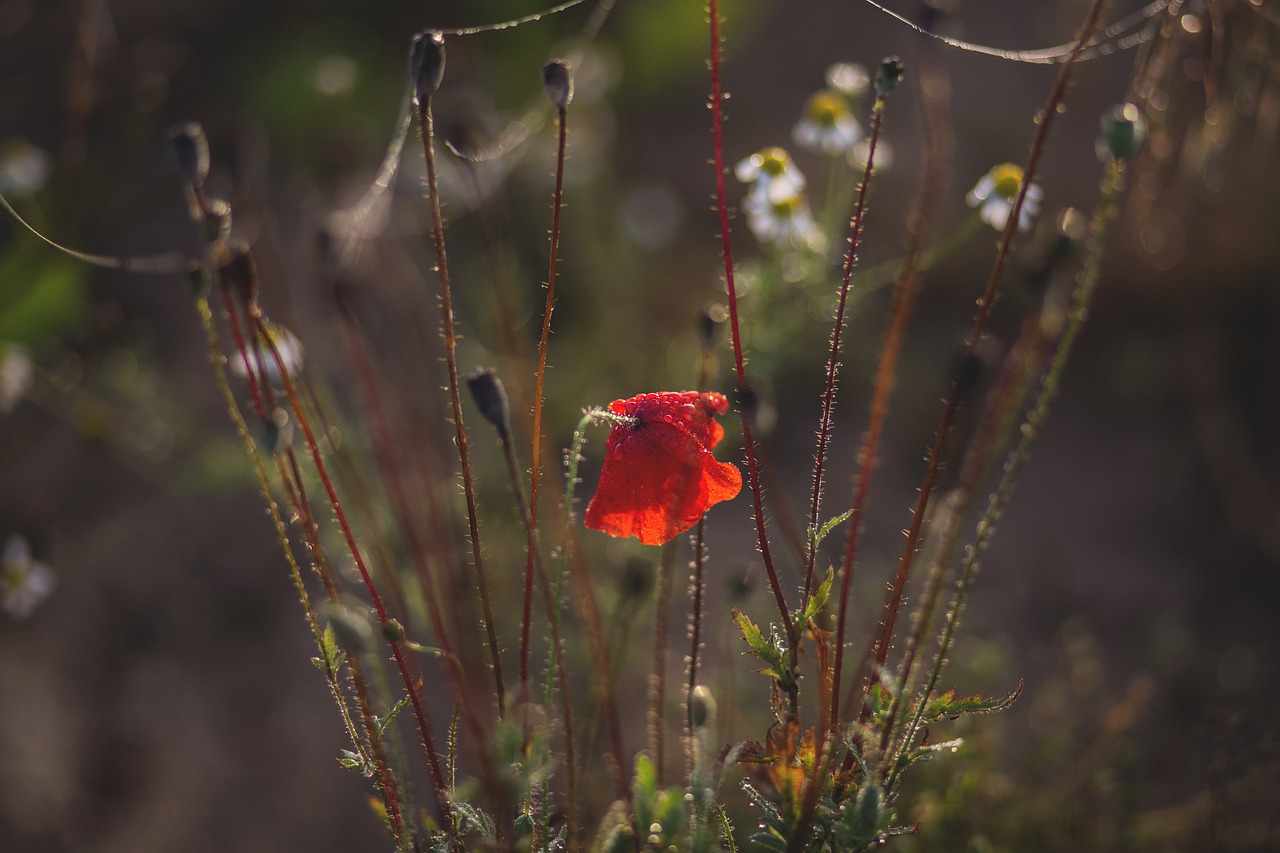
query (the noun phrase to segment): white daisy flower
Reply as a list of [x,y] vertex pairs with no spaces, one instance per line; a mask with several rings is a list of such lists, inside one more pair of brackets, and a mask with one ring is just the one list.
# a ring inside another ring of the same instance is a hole
[[801,120],[793,128],[793,138],[798,146],[833,156],[848,152],[863,136],[863,132],[845,98],[835,91],[825,90],[814,94],[807,100]]
[[803,195],[797,194],[787,198],[770,201],[753,193],[744,204],[748,226],[760,242],[785,249],[792,248],[821,249],[825,242],[824,237],[815,220]]
[[[1015,164],[1005,163],[995,167],[982,177],[966,196],[966,202],[971,207],[978,208],[981,219],[1000,232],[1004,230],[1023,179],[1023,169]],[[1044,192],[1038,184],[1031,184],[1027,190],[1019,216],[1018,230],[1028,231],[1039,212]]]
[[27,619],[41,603],[51,595],[56,585],[55,575],[49,567],[32,559],[29,546],[24,538],[15,534],[10,537],[0,558],[0,608],[15,619]]
[[751,185],[750,196],[758,196],[763,201],[784,201],[798,195],[806,185],[804,175],[798,170],[785,150],[776,146],[760,151],[741,161],[735,166],[734,173],[738,180]]
[[870,76],[866,68],[860,64],[840,62],[829,66],[826,72],[825,77],[828,86],[832,89],[854,99],[861,97],[868,90],[870,83]]
[[0,414],[11,412],[30,387],[33,377],[33,366],[27,350],[20,345],[0,342]]
[[46,182],[50,169],[50,157],[47,152],[25,139],[19,138],[9,138],[0,143],[0,193],[9,196],[23,196],[33,194],[42,188]]

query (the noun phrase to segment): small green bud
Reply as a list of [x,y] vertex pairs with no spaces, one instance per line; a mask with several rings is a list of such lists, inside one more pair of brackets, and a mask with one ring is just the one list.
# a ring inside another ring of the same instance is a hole
[[193,186],[197,187],[201,186],[209,173],[210,161],[208,142],[201,124],[194,122],[184,122],[171,128],[168,135],[169,151],[174,164],[183,179]]
[[1131,103],[1125,103],[1117,106],[1102,117],[1100,124],[1100,134],[1095,148],[1100,160],[1110,159],[1121,161],[1129,159],[1141,149],[1147,134],[1146,122],[1137,106]]
[[905,70],[902,60],[897,55],[883,59],[877,71],[875,77],[874,85],[877,97],[885,98],[898,86],[904,76]]
[[494,371],[488,368],[479,368],[467,378],[467,383],[477,407],[482,415],[504,436],[509,433],[509,403],[504,387]]
[[384,636],[390,641],[394,643],[398,643],[404,641],[406,637],[406,632],[402,624],[397,619],[388,619],[382,627]]
[[274,456],[286,451],[292,443],[292,425],[287,411],[282,408],[277,407],[267,419],[258,422],[256,441],[266,454]]
[[557,59],[549,62],[543,67],[543,84],[545,92],[553,105],[560,111],[564,111],[571,102],[574,94],[572,75],[567,64],[564,60]]
[[418,34],[414,38],[411,50],[410,63],[411,80],[414,87],[415,98],[418,103],[426,102],[439,89],[443,77],[445,62],[444,37],[442,33],[428,30]]
[[691,692],[689,702],[689,711],[690,721],[694,729],[700,729],[713,725],[716,712],[716,703],[713,695],[709,689],[702,685],[697,685]]

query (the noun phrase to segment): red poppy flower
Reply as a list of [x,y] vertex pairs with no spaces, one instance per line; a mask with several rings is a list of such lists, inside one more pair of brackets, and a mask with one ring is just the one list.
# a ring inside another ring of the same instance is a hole
[[741,489],[741,474],[734,465],[717,461],[710,451],[721,439],[725,431],[712,417],[727,412],[728,402],[720,393],[658,392],[611,402],[611,412],[632,418],[634,422],[615,424],[609,436],[599,486],[586,511],[585,526],[619,537],[634,536],[647,545],[663,544],[695,524],[712,505],[735,497]]

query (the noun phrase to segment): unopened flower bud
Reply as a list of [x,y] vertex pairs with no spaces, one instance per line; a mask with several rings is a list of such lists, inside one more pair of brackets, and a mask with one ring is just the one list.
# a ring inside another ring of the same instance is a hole
[[205,207],[204,224],[205,238],[208,242],[225,241],[230,235],[232,227],[232,211],[229,203],[223,199],[215,198],[207,200]]
[[696,685],[690,694],[689,705],[689,712],[690,722],[693,728],[698,729],[713,725],[716,711],[716,703],[712,692],[706,687],[702,685]]
[[385,638],[394,643],[398,643],[404,641],[406,637],[406,632],[402,624],[397,619],[389,619],[382,625],[382,630]]
[[198,187],[202,185],[208,174],[210,167],[210,157],[207,139],[201,125],[195,122],[185,122],[171,128],[168,137],[170,154],[177,169],[185,181],[194,186]]
[[410,70],[416,101],[422,103],[429,99],[440,87],[444,72],[445,62],[444,35],[435,31],[425,31],[415,36],[411,49]]
[[1147,133],[1146,122],[1137,106],[1131,103],[1124,103],[1114,108],[1102,117],[1100,125],[1100,134],[1095,148],[1100,159],[1123,161],[1128,159],[1138,152],[1144,143]]
[[899,84],[904,76],[905,70],[902,60],[896,56],[884,58],[877,70],[874,84],[877,97],[886,98]]
[[545,92],[553,105],[560,111],[564,111],[571,102],[574,94],[572,75],[567,64],[564,60],[557,59],[549,62],[543,67],[543,84]]
[[494,371],[488,368],[479,368],[468,377],[467,383],[477,407],[482,415],[504,436],[509,433],[509,403],[504,387]]

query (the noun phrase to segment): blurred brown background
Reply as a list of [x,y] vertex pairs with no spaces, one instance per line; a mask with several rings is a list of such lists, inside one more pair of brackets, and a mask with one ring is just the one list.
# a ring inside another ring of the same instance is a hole
[[[1145,159],[1111,240],[1099,298],[1056,408],[985,562],[949,676],[961,691],[1003,693],[1024,678],[1027,691],[1011,711],[961,728],[978,749],[932,771],[921,849],[1238,850],[1280,850],[1275,602],[1280,598],[1279,232],[1274,26],[1239,2],[1188,3],[1177,62],[1167,81],[1169,146]],[[19,531],[58,576],[58,590],[28,621],[0,618],[0,849],[11,851],[371,850],[389,847],[365,801],[368,783],[336,765],[341,734],[280,556],[213,383],[185,281],[87,270],[52,255],[4,220],[0,243],[0,296],[52,282],[57,294],[0,330],[24,336],[42,370],[27,400],[0,420],[0,537]],[[204,122],[213,146],[215,178],[259,252],[268,309],[308,341],[312,367],[348,393],[315,256],[316,224],[370,181],[393,130],[410,34],[427,26],[467,26],[535,12],[532,2],[196,2],[0,0],[0,140],[22,137],[50,153],[50,182],[20,209],[57,241],[111,255],[165,251],[188,240],[178,185],[163,158],[164,129],[178,119]],[[564,447],[579,409],[647,389],[691,385],[697,311],[718,293],[701,3],[621,0],[591,48],[575,107],[548,434]],[[727,10],[728,163],[788,139],[803,102],[832,62],[918,56],[924,38],[859,2],[732,3]],[[540,316],[551,162],[546,128],[500,168],[478,172],[482,203],[460,167],[448,201],[467,367],[511,355],[485,323],[507,309],[529,341]],[[865,594],[876,595],[905,525],[952,354],[991,263],[992,232],[928,274],[911,330],[865,538]],[[451,41],[440,121],[459,145],[482,144],[539,97],[537,69],[569,48],[590,12],[585,7],[514,30]],[[993,163],[1023,160],[1054,70],[942,48],[953,89],[956,155],[938,229],[948,231],[966,216],[962,195]],[[370,282],[360,294],[393,375],[420,375],[424,410],[440,412],[431,358],[383,303],[385,279],[432,283],[412,136],[389,227],[362,260]],[[1092,149],[1099,114],[1125,97],[1136,50],[1084,64],[1045,154],[1046,210],[1092,206],[1100,170]],[[783,494],[798,503],[809,475],[825,319],[793,351],[753,354],[752,371],[771,389],[779,423],[767,440]],[[710,655],[753,688],[724,612],[743,573],[753,585],[746,608],[768,619],[745,497],[714,512]],[[1031,49],[1068,41],[1087,3],[964,0],[944,24],[953,35],[984,44]],[[877,263],[898,253],[920,159],[913,91],[904,85],[885,128],[896,162],[875,187],[863,259]],[[828,504],[833,514],[847,488],[887,300],[871,294],[852,317]],[[1016,300],[1005,301],[992,330],[1006,345],[1020,321]],[[428,337],[436,322],[429,289],[409,298]],[[1206,81],[1220,68],[1219,102],[1205,124]],[[518,283],[504,308],[489,284]],[[734,246],[748,259],[756,249],[742,226]],[[476,451],[501,488],[498,457]],[[761,737],[744,726],[723,738]]]

